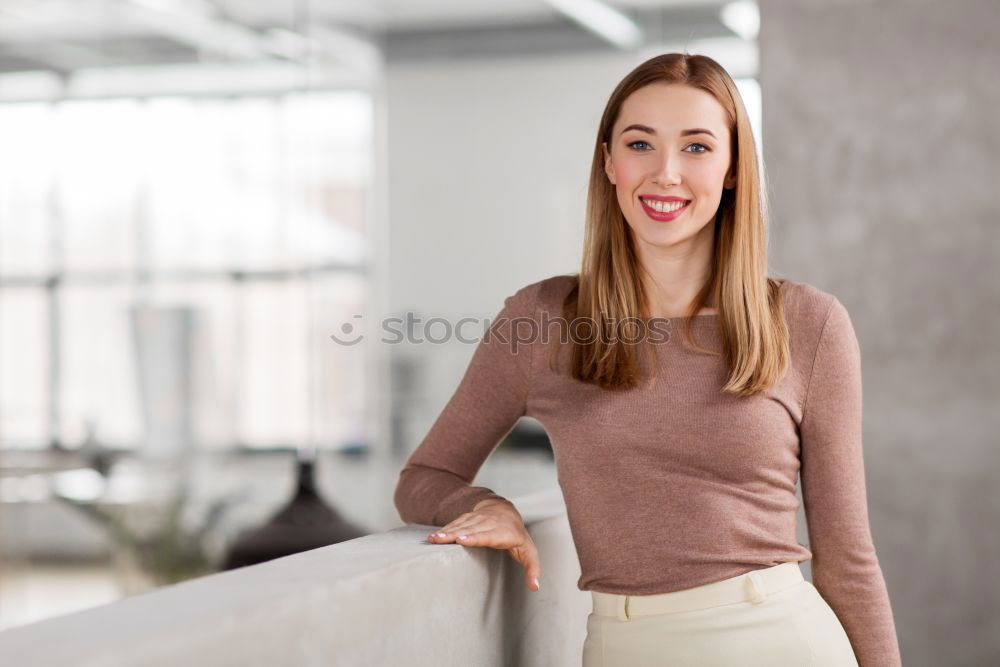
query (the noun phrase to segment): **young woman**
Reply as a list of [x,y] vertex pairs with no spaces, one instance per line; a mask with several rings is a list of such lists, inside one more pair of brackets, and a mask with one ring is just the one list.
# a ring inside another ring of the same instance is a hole
[[[591,173],[583,258],[580,274],[554,276],[526,286],[511,295],[476,350],[458,389],[400,474],[394,501],[404,522],[444,526],[428,542],[504,549],[523,566],[529,588],[538,591],[539,555],[514,505],[488,488],[469,485],[487,456],[523,414],[539,419],[550,437],[581,570],[578,587],[593,594],[582,658],[585,667],[642,665],[897,666],[900,658],[891,606],[869,529],[862,451],[861,354],[848,312],[836,297],[803,282],[768,276],[766,211],[753,137],[741,96],[727,72],[705,55],[664,54],[639,65],[614,89],[599,125]],[[796,482],[800,472],[810,548],[796,542]],[[798,563],[812,558],[812,583],[805,581]]]

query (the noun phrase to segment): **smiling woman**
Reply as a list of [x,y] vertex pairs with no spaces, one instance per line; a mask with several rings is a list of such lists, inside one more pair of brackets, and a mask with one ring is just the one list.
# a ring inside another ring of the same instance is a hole
[[[766,222],[756,145],[739,92],[728,73],[708,56],[669,53],[651,59],[626,75],[608,100],[594,144],[582,265],[579,274],[555,276],[527,285],[505,300],[495,334],[480,343],[457,390],[401,472],[394,499],[404,521],[443,526],[428,542],[505,549],[524,567],[530,590],[538,591],[541,559],[515,507],[490,489],[470,485],[488,454],[523,415],[539,420],[550,438],[581,572],[577,588],[591,592],[593,605],[582,650],[584,667],[657,664],[715,666],[810,665],[814,667],[895,667],[901,664],[892,611],[868,523],[862,450],[860,349],[848,311],[836,297],[805,283],[768,275]],[[684,334],[655,344],[648,337],[633,344],[614,335],[619,322],[663,317]],[[570,336],[537,336],[511,350],[509,327],[531,317],[544,331],[554,314],[570,325]],[[810,547],[797,542],[797,484],[800,476]],[[609,333],[580,340],[575,324]],[[806,581],[798,563],[811,559],[812,582]]]
[[[708,57],[692,56],[685,61],[664,55],[641,64],[615,88],[602,116],[591,171],[587,221],[588,242],[584,252],[580,289],[567,304],[567,315],[625,318],[632,316],[675,318],[717,312],[725,335],[721,353],[731,371],[725,390],[745,394],[761,390],[778,378],[788,365],[787,332],[776,295],[777,283],[766,275],[766,215],[753,131],[737,87],[728,74]],[[609,388],[631,388],[636,381],[635,350],[600,341],[577,348],[573,376]]]

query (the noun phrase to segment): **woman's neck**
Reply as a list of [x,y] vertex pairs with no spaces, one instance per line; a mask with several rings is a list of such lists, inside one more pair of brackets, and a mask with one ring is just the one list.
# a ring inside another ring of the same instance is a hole
[[[682,279],[666,286],[660,281],[646,277],[644,281],[644,287],[647,298],[647,310],[651,317],[674,318],[688,316],[696,298],[707,278],[701,277],[689,279]],[[717,308],[710,297],[708,302],[695,315],[718,313]]]
[[[710,236],[699,236],[689,242],[669,247],[657,247],[639,243],[637,249],[640,276],[647,301],[646,308],[651,317],[683,317],[689,315],[697,297],[711,277],[712,248]],[[713,303],[711,294],[708,302],[696,314],[709,314],[717,311],[717,304]]]

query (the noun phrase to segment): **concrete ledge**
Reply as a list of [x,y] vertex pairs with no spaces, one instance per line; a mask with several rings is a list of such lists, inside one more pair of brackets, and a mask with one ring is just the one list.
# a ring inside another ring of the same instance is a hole
[[409,526],[249,567],[199,578],[127,598],[115,603],[0,632],[0,664],[23,667],[69,665],[88,667],[206,665],[430,665],[580,665],[590,595],[575,588],[580,571],[559,490],[514,499],[542,556],[541,592],[535,593],[526,588],[522,568],[505,552],[485,548],[427,544],[425,539],[435,526]]

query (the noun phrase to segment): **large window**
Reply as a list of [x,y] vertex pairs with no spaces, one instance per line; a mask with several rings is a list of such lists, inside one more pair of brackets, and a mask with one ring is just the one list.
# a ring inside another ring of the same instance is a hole
[[0,105],[0,446],[5,448],[76,447],[90,436],[112,447],[175,446],[333,446],[359,436],[363,423],[363,359],[356,349],[337,346],[328,337],[338,324],[363,311],[367,286],[367,206],[372,170],[372,102],[368,92],[314,91],[268,97],[119,99]]

